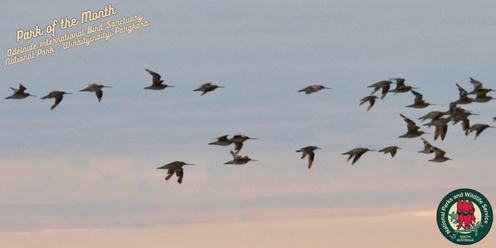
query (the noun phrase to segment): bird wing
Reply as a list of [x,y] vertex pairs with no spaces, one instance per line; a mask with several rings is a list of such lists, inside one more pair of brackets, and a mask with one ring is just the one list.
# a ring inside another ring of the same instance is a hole
[[99,90],[95,91],[96,96],[99,102],[100,102],[103,95],[103,91],[102,90]]
[[478,91],[476,90],[481,89],[483,88],[483,84],[481,82],[470,77],[470,83],[472,83],[474,87],[474,91]]
[[53,105],[51,106],[51,110],[53,110],[63,99],[63,94],[58,94],[54,96],[55,100]]
[[310,169],[312,166],[314,160],[315,154],[314,152],[309,152],[308,155],[308,168]]
[[356,152],[354,158],[352,162],[352,165],[362,156],[364,152],[360,151],[358,152]]
[[234,144],[234,153],[237,153],[235,154],[240,153],[238,152],[242,149],[243,145],[243,142],[233,142]]
[[161,75],[160,75],[157,73],[148,69],[144,69],[152,75],[152,80],[153,84],[160,83]]

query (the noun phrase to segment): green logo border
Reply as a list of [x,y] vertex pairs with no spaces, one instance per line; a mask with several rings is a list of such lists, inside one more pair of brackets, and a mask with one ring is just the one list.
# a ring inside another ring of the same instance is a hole
[[[468,188],[461,188],[448,193],[441,201],[437,209],[436,217],[438,228],[445,238],[456,244],[465,245],[475,244],[484,238],[489,232],[491,228],[493,220],[493,215],[492,208],[486,197],[479,192]],[[457,203],[458,199],[465,199],[469,200],[480,209],[481,220],[476,220],[475,224],[471,225],[469,229],[459,230],[452,227],[452,224],[458,223],[457,214],[453,210],[450,214],[449,212],[452,206]]]

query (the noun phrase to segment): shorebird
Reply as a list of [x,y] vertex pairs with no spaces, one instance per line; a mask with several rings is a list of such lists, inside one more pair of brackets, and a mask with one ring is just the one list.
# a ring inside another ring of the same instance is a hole
[[27,96],[31,96],[35,97],[35,96],[30,94],[26,92],[25,93],[26,87],[21,84],[19,84],[19,88],[17,89],[10,87],[14,92],[11,96],[6,97],[5,99],[23,99],[27,97]]
[[102,87],[103,88],[111,88],[111,86],[106,86],[98,84],[90,84],[89,86],[79,91],[81,92],[85,91],[90,92],[95,92],[95,94],[99,102],[100,102],[103,95]]
[[414,90],[411,90],[412,94],[416,95],[415,96],[414,103],[410,105],[409,105],[405,107],[418,108],[424,108],[430,105],[433,105],[423,100],[423,95],[418,92]]
[[491,118],[494,120],[492,121],[496,121],[496,117]]
[[390,153],[391,157],[394,157],[396,154],[398,149],[402,149],[397,146],[389,146],[387,147],[386,147],[378,151],[379,152],[383,152],[385,154]]
[[472,98],[468,97],[468,92],[457,83],[456,84],[456,85],[459,91],[459,98],[458,100],[451,103],[452,104],[467,104],[472,102],[473,100]]
[[457,124],[460,121],[462,121],[471,115],[475,115],[473,113],[462,108],[458,106],[456,106],[456,104],[451,103],[450,106],[449,110],[446,113],[450,115],[450,117],[453,122],[453,124]]
[[434,158],[429,160],[429,161],[434,162],[439,162],[437,163],[448,161],[446,160],[451,160],[450,158],[446,157],[445,156],[446,152],[436,147],[432,146],[432,149],[435,154],[435,156]]
[[161,76],[157,73],[148,69],[144,69],[152,75],[152,85],[144,88],[145,89],[158,90],[162,90],[168,87],[174,87],[163,83],[165,81],[161,80]]
[[424,145],[424,149],[418,152],[420,153],[429,154],[434,152],[433,147],[428,141],[421,137],[421,139]]
[[368,151],[374,151],[367,148],[356,148],[344,153],[341,154],[344,155],[349,155],[348,159],[346,160],[348,161],[352,158],[353,158],[352,165],[365,153]]
[[227,146],[233,143],[234,142],[226,137],[229,135],[222,135],[224,136],[217,137],[217,141],[215,141],[208,144],[211,145],[216,145],[223,146]]
[[432,145],[426,140],[423,138],[421,138],[424,145],[424,149],[418,152],[421,153],[428,154],[435,153],[435,157],[434,158],[429,160],[429,161],[434,162],[444,162],[451,159],[447,157],[445,157],[446,152],[437,147],[436,147]]
[[185,165],[195,165],[193,164],[186,163],[182,161],[175,161],[157,168],[158,169],[167,169],[167,174],[165,178],[165,180],[169,180],[174,174],[175,173],[178,178],[177,181],[180,185],[182,183],[183,175],[184,177],[184,172],[182,167]]
[[447,123],[452,119],[449,117],[447,118],[440,118],[423,125],[432,126],[436,127],[435,128],[434,135],[434,140],[435,140],[439,137],[442,139],[440,140],[444,140],[448,130],[448,126]]
[[482,102],[487,102],[495,98],[492,97],[487,95],[488,92],[483,91],[479,91],[475,93],[476,95],[476,96],[473,100],[473,102],[484,103]]
[[369,106],[367,107],[367,111],[369,111],[373,106],[375,102],[375,99],[377,99],[377,96],[373,95],[371,95],[366,97],[365,97],[360,100],[359,106],[360,106],[366,102],[369,102]]
[[237,154],[238,154],[240,150],[241,150],[243,146],[243,142],[244,142],[249,139],[256,140],[257,140],[257,138],[253,138],[242,134],[239,134],[235,135],[230,139],[234,145],[234,153]]
[[419,129],[420,127],[416,125],[413,121],[402,114],[400,112],[400,116],[403,117],[404,120],[407,124],[407,132],[403,135],[399,136],[399,138],[412,138],[422,136],[420,135],[425,134],[427,133],[423,131],[419,131]]
[[384,98],[389,91],[390,87],[390,84],[392,84],[392,81],[388,80],[384,80],[375,83],[367,87],[370,88],[374,88],[371,94],[372,95],[380,89],[382,89],[381,94],[381,100]]
[[41,98],[41,99],[54,98],[55,98],[54,104],[51,106],[51,110],[52,110],[62,101],[64,93],[65,94],[72,94],[62,91],[52,91],[47,95]]
[[427,114],[417,119],[424,121],[427,119],[431,119],[431,121],[433,121],[440,118],[441,117],[445,114],[446,114],[446,112],[436,111],[432,111]]
[[311,169],[314,159],[315,155],[314,150],[319,149],[321,148],[314,146],[308,146],[303,148],[302,148],[296,151],[297,152],[302,152],[302,154],[301,159],[306,158],[304,157],[308,156],[308,169]]
[[480,123],[469,126],[471,127],[467,130],[465,130],[465,134],[467,135],[472,132],[475,131],[476,133],[474,139],[475,140],[485,129],[490,128],[494,128],[494,126],[491,126],[487,124],[483,124]]
[[218,88],[224,88],[224,86],[220,86],[213,84],[210,82],[203,84],[198,88],[193,91],[202,91],[201,97],[202,96],[205,94]]
[[299,92],[305,92],[306,94],[310,94],[316,92],[317,92],[323,89],[332,89],[327,87],[326,87],[322,85],[311,85],[309,86],[304,88],[298,91]]
[[404,93],[417,88],[410,86],[406,86],[405,83],[405,79],[403,78],[393,78],[389,80],[392,80],[396,81],[396,88],[392,90],[390,90],[390,92],[399,93]]
[[233,160],[223,163],[226,164],[234,164],[239,165],[248,163],[250,161],[259,161],[257,160],[252,159],[245,155],[246,156],[241,156],[236,153],[232,151],[231,152],[232,157],[233,155]]
[[495,91],[490,88],[484,88],[482,83],[481,82],[474,79],[470,77],[470,83],[472,83],[474,87],[474,90],[467,94],[475,94],[477,95],[482,94],[486,94],[488,92],[493,91]]

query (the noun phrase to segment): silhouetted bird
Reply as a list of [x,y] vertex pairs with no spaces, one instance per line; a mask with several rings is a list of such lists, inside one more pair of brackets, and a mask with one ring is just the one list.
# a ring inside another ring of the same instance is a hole
[[165,178],[165,180],[169,180],[174,174],[175,173],[178,178],[177,181],[180,185],[182,183],[184,172],[182,167],[185,165],[195,165],[193,164],[189,164],[182,161],[175,161],[157,168],[158,169],[166,169],[167,171],[167,175]]
[[174,87],[163,83],[165,81],[161,80],[161,76],[157,73],[148,69],[144,69],[152,75],[152,85],[144,88],[145,89],[158,90],[162,90],[168,87]]
[[323,89],[332,89],[327,87],[326,87],[322,85],[311,85],[309,86],[304,88],[298,91],[299,92],[305,92],[306,94],[310,94],[316,92],[317,92]]
[[315,155],[314,151],[321,148],[314,146],[308,146],[303,148],[302,148],[296,151],[297,152],[302,152],[302,154],[301,159],[306,158],[304,157],[308,156],[308,169],[311,169],[314,159]]
[[226,164],[234,164],[239,165],[248,163],[250,161],[258,161],[253,159],[252,159],[247,156],[242,156],[238,155],[232,151],[231,152],[232,157],[233,155],[233,160],[223,163]]
[[27,96],[31,96],[35,97],[35,96],[30,94],[26,92],[25,93],[26,87],[21,84],[19,84],[19,88],[17,89],[10,87],[14,92],[11,96],[6,97],[5,99],[23,99],[27,97]]
[[106,86],[98,84],[90,84],[89,86],[79,91],[81,92],[85,91],[90,92],[95,92],[95,94],[99,102],[100,102],[103,95],[102,87],[103,88],[111,88],[111,86]]
[[402,149],[397,146],[389,146],[387,147],[386,147],[378,151],[379,152],[383,152],[385,154],[390,153],[391,157],[394,157],[396,154],[398,149]]
[[456,84],[456,85],[459,91],[459,97],[457,101],[452,102],[452,104],[468,104],[472,102],[473,100],[472,98],[468,97],[468,95],[467,91],[463,88],[457,83]]
[[435,156],[434,158],[429,160],[429,161],[434,162],[439,162],[437,163],[448,161],[446,160],[451,160],[450,158],[446,157],[445,156],[446,152],[438,148],[433,146],[432,149],[435,154]]
[[232,140],[227,138],[228,135],[224,135],[219,137],[218,136],[217,141],[215,141],[208,144],[211,145],[216,145],[223,146],[227,146],[233,143],[233,141]]
[[348,159],[346,160],[348,161],[352,158],[353,158],[352,165],[356,162],[357,162],[360,157],[365,153],[368,151],[374,151],[367,148],[356,148],[344,153],[341,154],[344,155],[349,155]]
[[407,132],[399,137],[400,138],[412,138],[421,136],[422,134],[426,134],[426,132],[422,131],[419,130],[420,127],[416,125],[413,121],[400,113],[400,116],[403,117],[404,120],[407,124]]
[[238,135],[234,135],[230,140],[233,142],[234,146],[234,153],[237,154],[238,154],[241,149],[242,149],[243,145],[244,142],[249,139],[256,140],[257,140],[257,138],[253,138],[242,134],[236,134]]
[[366,102],[369,102],[369,106],[367,107],[367,111],[368,111],[372,108],[375,103],[375,99],[377,99],[377,96],[373,95],[371,95],[366,97],[365,97],[360,100],[359,106],[360,106]]
[[393,78],[389,80],[395,80],[396,82],[396,88],[392,90],[390,90],[390,92],[399,93],[404,93],[417,88],[413,88],[415,87],[405,85],[405,79],[403,78]]
[[428,154],[435,152],[434,151],[433,147],[428,141],[421,137],[421,139],[424,145],[424,149],[420,151],[419,152],[419,153],[423,153]]
[[392,84],[392,81],[388,80],[382,80],[384,81],[380,81],[369,86],[367,87],[370,88],[374,88],[371,94],[372,95],[380,89],[382,89],[381,94],[381,100],[384,98],[389,91],[390,89],[390,84]]
[[414,103],[410,105],[409,105],[405,107],[418,108],[424,108],[432,104],[429,103],[424,100],[423,99],[423,95],[418,92],[414,90],[411,90],[412,94],[416,95],[415,96]]
[[471,125],[469,129],[465,131],[466,136],[467,135],[472,132],[475,131],[476,133],[474,139],[475,140],[485,129],[490,128],[494,128],[494,126],[491,126],[487,124],[478,123],[478,124]]
[[41,98],[41,99],[54,98],[55,98],[54,104],[51,106],[51,110],[52,110],[62,101],[64,93],[65,94],[72,94],[62,91],[52,91],[47,95]]
[[202,92],[201,96],[218,88],[224,88],[224,86],[220,86],[213,84],[209,82],[209,83],[202,84],[199,88],[198,88],[193,91],[202,91]]

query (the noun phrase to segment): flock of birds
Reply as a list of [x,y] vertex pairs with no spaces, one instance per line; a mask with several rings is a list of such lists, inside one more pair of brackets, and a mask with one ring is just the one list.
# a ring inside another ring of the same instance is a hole
[[[484,103],[494,98],[487,95],[492,89],[484,87],[482,83],[470,77],[470,82],[473,86],[473,90],[468,92],[458,84],[459,98],[449,104],[449,109],[445,111],[432,111],[419,118],[422,121],[431,120],[425,126],[434,128],[434,140],[440,139],[444,140],[448,131],[448,123],[452,122],[454,125],[460,122],[465,135],[475,132],[474,140],[486,129],[495,127],[484,123],[470,124],[469,116],[475,114],[459,106],[475,102]],[[417,91],[415,87],[405,85],[405,78],[392,78],[392,79],[380,81],[367,87],[373,89],[372,93],[359,101],[359,106],[368,102],[367,111],[370,111],[379,97],[374,94],[380,90],[380,100],[384,99],[388,93],[404,93],[411,92],[414,96],[414,103],[405,107],[421,109],[433,105],[425,101],[422,94]],[[415,138],[420,137],[424,147],[419,153],[430,154],[434,153],[434,158],[427,161],[436,162],[444,162],[451,159],[445,156],[445,151],[431,144],[421,136],[428,133],[424,131],[411,119],[400,113],[400,115],[406,123],[407,132],[398,138]],[[238,165],[246,164],[251,161],[257,161],[247,156],[238,155],[245,141],[258,139],[241,134],[236,134],[230,138],[226,135],[221,136],[208,145],[227,146],[235,146],[230,152],[233,159],[224,163]],[[177,177],[177,182],[182,183],[184,174],[183,166],[195,165],[181,161],[175,161],[157,168],[168,170],[165,180],[169,180],[175,173]],[[144,89],[155,90],[161,90],[173,86],[165,84],[158,73],[145,69],[152,77],[152,84]],[[302,153],[301,159],[307,157],[307,167],[311,169],[315,156],[315,151],[321,148],[315,146],[307,146],[295,151]],[[359,147],[341,154],[348,155],[347,161],[352,160],[351,165],[355,164],[364,153],[375,150]],[[17,89],[11,87],[14,93],[4,99],[22,99],[36,96],[26,92],[26,87],[21,83]],[[111,86],[96,84],[91,84],[79,92],[94,92],[99,103],[103,96],[102,88],[111,88]],[[41,99],[55,98],[51,111],[60,104],[65,94],[72,94],[64,91],[52,91]],[[200,91],[202,95],[223,87],[210,83],[205,83],[193,91]],[[298,91],[310,94],[331,88],[321,85],[311,85]],[[400,147],[396,146],[389,146],[377,151],[394,157]],[[390,88],[392,84],[396,85],[395,89]],[[492,121],[496,121],[495,116]]]

